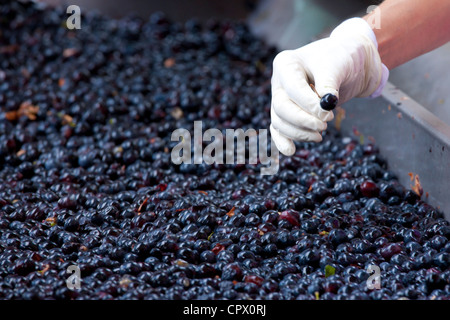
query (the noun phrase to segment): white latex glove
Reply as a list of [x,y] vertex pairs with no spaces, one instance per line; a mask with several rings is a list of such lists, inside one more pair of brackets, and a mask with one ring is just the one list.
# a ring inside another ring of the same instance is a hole
[[389,75],[388,69],[381,61],[378,51],[378,47],[375,35],[366,21],[361,18],[353,18],[345,21],[335,28],[329,37],[311,43],[298,49],[282,51],[275,58],[273,64],[271,118],[271,124],[270,129],[272,137],[279,151],[287,156],[295,154],[295,146],[292,140],[299,141],[311,141],[318,142],[322,141],[321,131],[326,130],[327,122],[334,118],[333,112],[324,110],[320,106],[320,99],[310,86],[311,82],[320,96],[330,93],[339,98],[338,106],[354,97],[375,97],[380,95]]

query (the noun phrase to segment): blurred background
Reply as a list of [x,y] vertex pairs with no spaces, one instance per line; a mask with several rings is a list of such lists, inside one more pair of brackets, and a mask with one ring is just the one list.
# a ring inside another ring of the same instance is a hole
[[161,11],[167,14],[174,21],[185,21],[193,17],[203,22],[210,18],[247,20],[254,32],[266,37],[268,41],[283,47],[296,47],[310,41],[315,36],[338,24],[342,19],[360,12],[365,12],[368,6],[382,2],[375,0],[270,0],[177,0],[158,1],[154,0],[118,0],[114,1],[102,0],[39,0],[52,5],[77,5],[86,10],[97,10],[111,17],[117,18],[132,13],[145,18],[154,11]]

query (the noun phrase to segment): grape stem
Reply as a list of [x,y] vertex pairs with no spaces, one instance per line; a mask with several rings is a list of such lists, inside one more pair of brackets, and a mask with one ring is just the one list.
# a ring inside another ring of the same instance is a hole
[[322,98],[318,93],[316,90],[314,85],[312,84],[310,84],[311,89],[316,93],[320,100]]

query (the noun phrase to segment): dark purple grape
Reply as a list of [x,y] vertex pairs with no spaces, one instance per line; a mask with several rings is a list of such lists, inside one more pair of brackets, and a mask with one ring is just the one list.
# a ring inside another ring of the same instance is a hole
[[320,105],[322,109],[329,111],[333,110],[337,105],[338,103],[338,99],[335,95],[331,94],[326,94],[321,98],[320,103]]
[[[321,143],[297,143],[297,153],[291,157],[280,157],[278,173],[266,176],[259,175],[262,164],[173,164],[170,151],[178,144],[170,138],[174,129],[185,128],[192,133],[195,120],[202,120],[203,129],[267,129],[270,125],[270,79],[276,51],[252,35],[243,22],[215,20],[204,24],[194,20],[182,24],[171,21],[161,12],[144,19],[129,16],[116,20],[88,11],[83,11],[83,24],[89,27],[67,33],[61,27],[61,17],[66,14],[63,7],[41,8],[32,2],[10,1],[1,7],[2,55],[0,71],[0,284],[0,300],[29,299],[99,299],[266,300],[323,299],[445,299],[449,293],[450,225],[439,211],[399,183],[374,143],[361,144],[330,126]],[[378,265],[382,271],[382,290],[369,290],[366,285],[368,265]],[[67,267],[77,265],[82,275],[81,290],[67,289]],[[321,100],[322,109],[331,110],[338,104],[337,97],[327,94]],[[246,144],[246,156],[251,148]]]
[[361,193],[366,197],[376,197],[378,196],[379,190],[377,186],[374,182],[370,181],[365,181],[360,185]]

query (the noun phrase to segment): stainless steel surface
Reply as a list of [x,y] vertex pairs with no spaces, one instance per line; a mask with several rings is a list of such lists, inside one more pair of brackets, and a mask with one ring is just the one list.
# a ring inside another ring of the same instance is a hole
[[373,1],[365,0],[336,0],[332,1],[322,0],[261,0],[256,10],[249,16],[248,21],[250,27],[254,34],[265,39],[268,44],[275,45],[281,49],[294,49],[299,47],[308,43],[319,35],[335,27],[345,18],[352,15],[356,12],[365,11]]
[[[446,98],[447,92],[450,87],[450,44],[447,45],[411,61],[391,71],[390,79],[395,85],[389,81],[381,97],[374,99],[353,99],[345,104],[346,117],[341,123],[342,133],[352,136],[354,127],[366,138],[373,137],[383,156],[388,162],[389,168],[398,176],[399,180],[407,189],[414,184],[410,179],[410,173],[418,176],[424,191],[422,198],[443,211],[448,221],[450,218],[450,99]],[[331,2],[325,3],[319,0],[264,0],[258,10],[249,19],[250,27],[254,32],[282,50],[296,48],[318,38],[326,36],[336,24],[347,18],[355,16],[363,16],[369,3],[362,1],[357,4],[350,4],[336,13]],[[304,7],[301,3],[309,5]],[[403,91],[394,86],[399,86]]]
[[374,99],[353,99],[345,104],[345,118],[341,123],[342,132],[350,136],[354,136],[354,127],[366,138],[373,137],[384,158],[388,160],[388,166],[398,176],[399,180],[405,187],[410,188],[415,183],[410,180],[410,173],[419,176],[419,180],[424,192],[422,198],[437,207],[444,212],[446,219],[450,221],[450,126],[445,123],[406,94],[392,84],[388,82],[381,97]]
[[391,71],[389,80],[395,85],[407,93],[419,103],[443,121],[450,125],[450,99],[449,95],[450,83],[450,43],[439,48],[406,63]]

